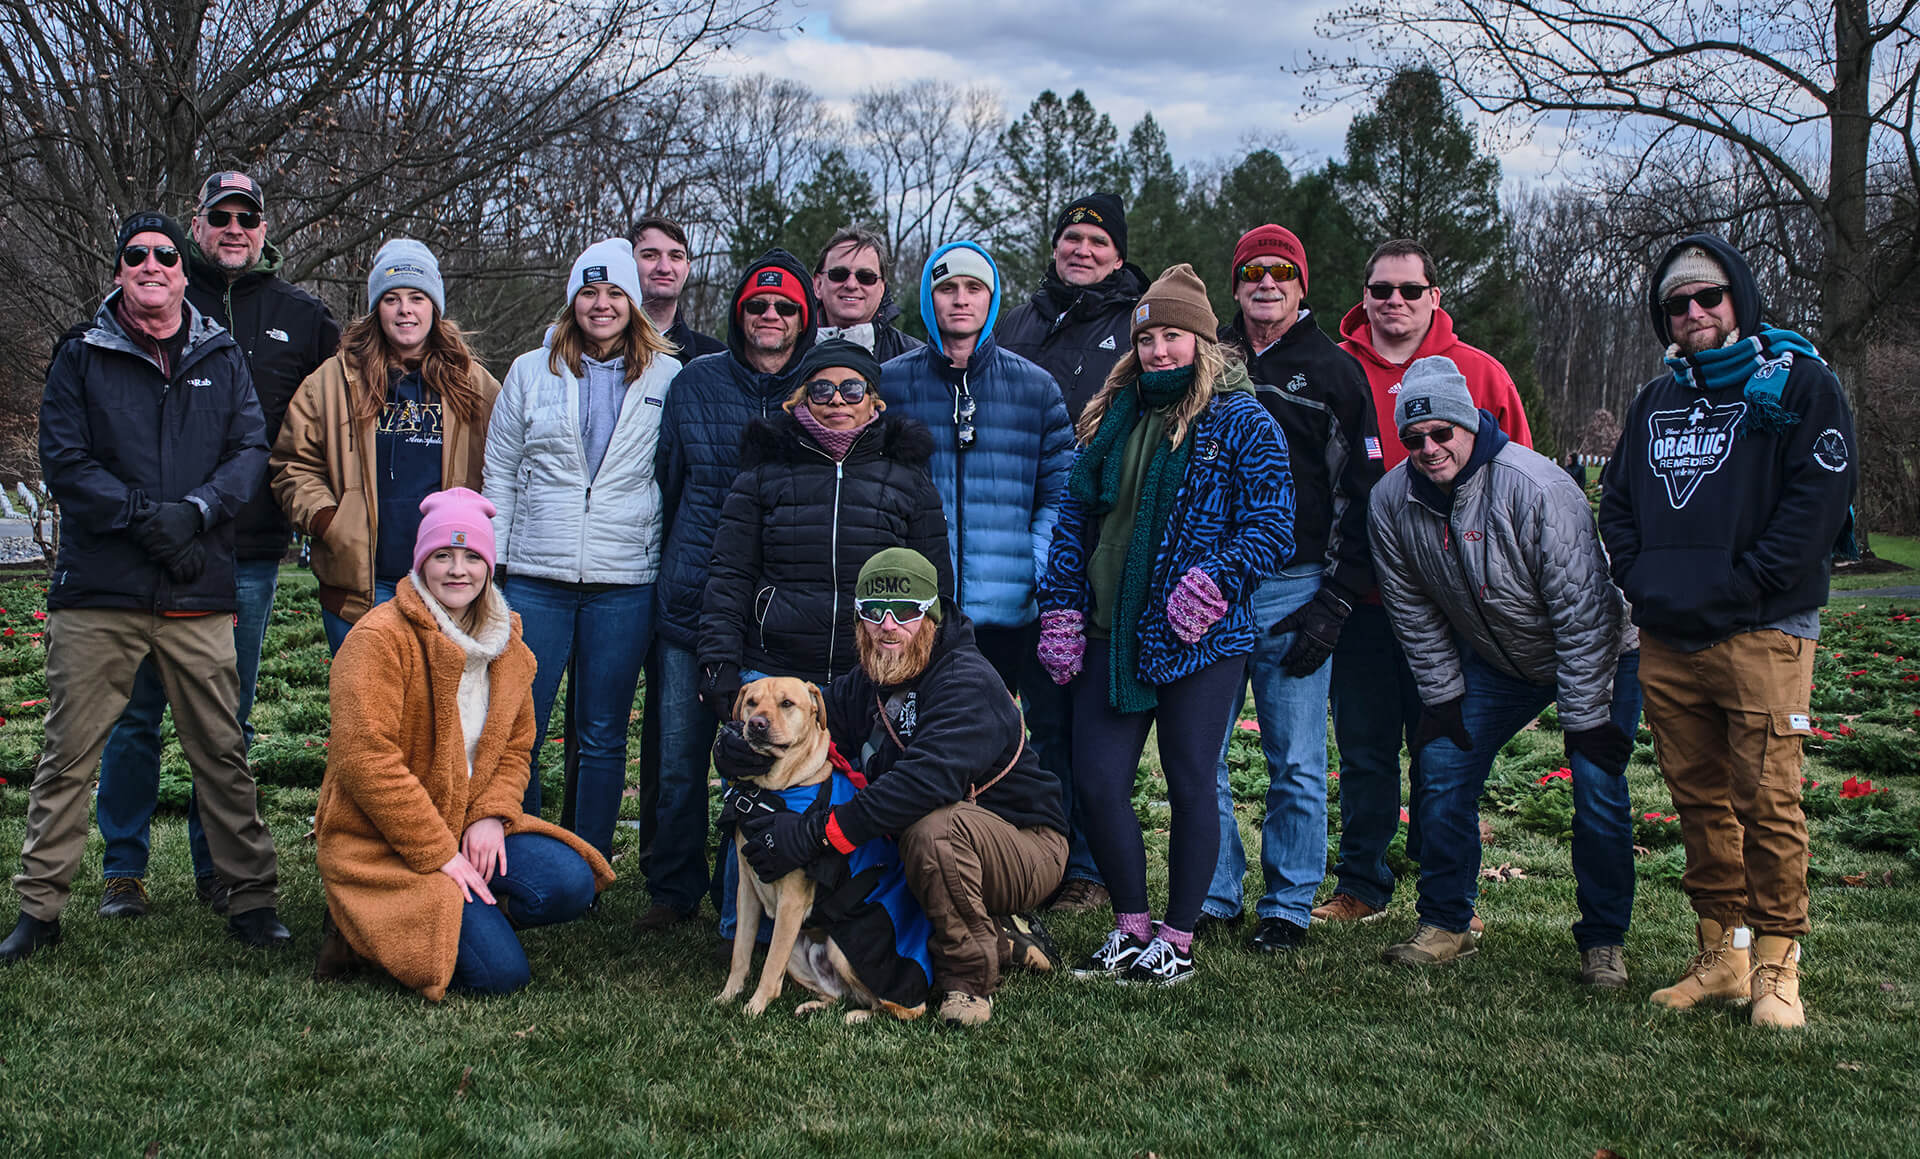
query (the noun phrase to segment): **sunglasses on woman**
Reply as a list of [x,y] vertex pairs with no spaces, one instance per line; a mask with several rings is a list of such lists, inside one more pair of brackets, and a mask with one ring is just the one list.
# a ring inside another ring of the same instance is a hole
[[812,380],[804,384],[808,401],[816,405],[825,405],[831,402],[836,394],[848,404],[859,404],[866,396],[869,388],[865,381],[857,377],[847,379],[837,383],[825,378]]
[[780,317],[789,318],[798,315],[800,311],[799,305],[787,300],[770,301],[763,298],[753,298],[742,304],[741,308],[744,313],[757,317],[763,315],[770,308],[775,309]]
[[233,212],[215,209],[206,211],[204,218],[215,229],[226,228],[232,220],[237,220],[242,229],[251,230],[259,227],[263,219],[258,212]]
[[1725,287],[1709,287],[1690,294],[1682,294],[1670,296],[1662,301],[1662,308],[1669,317],[1680,317],[1687,313],[1691,304],[1696,302],[1705,310],[1712,310],[1720,305],[1727,292]]
[[179,251],[171,246],[128,245],[122,251],[120,257],[122,264],[130,270],[142,266],[150,255],[157,259],[162,266],[171,268],[177,265],[180,259]]
[[923,600],[897,599],[865,599],[856,601],[856,614],[864,621],[878,625],[890,614],[898,624],[904,627],[919,622],[936,602],[936,598]]
[[846,282],[851,275],[860,285],[870,287],[879,283],[881,278],[877,271],[863,268],[853,269],[843,266],[837,266],[826,271],[826,275],[830,283],[839,284]]
[[1277,284],[1298,278],[1298,267],[1293,263],[1286,260],[1271,264],[1247,263],[1238,268],[1238,276],[1241,281],[1251,284],[1257,284],[1266,276],[1270,274]]
[[1400,435],[1400,443],[1410,452],[1418,452],[1430,438],[1436,445],[1443,445],[1451,442],[1457,429],[1455,425],[1450,424],[1444,427],[1426,432]]
[[1431,284],[1374,282],[1367,284],[1366,289],[1374,300],[1385,301],[1391,299],[1396,290],[1405,301],[1410,302],[1418,300],[1427,294],[1432,288]]

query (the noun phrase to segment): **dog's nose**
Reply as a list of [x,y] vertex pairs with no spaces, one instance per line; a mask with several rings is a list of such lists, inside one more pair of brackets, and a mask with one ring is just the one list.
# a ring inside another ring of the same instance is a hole
[[757,734],[764,734],[770,729],[770,721],[765,715],[754,715],[747,720],[746,725],[747,731]]

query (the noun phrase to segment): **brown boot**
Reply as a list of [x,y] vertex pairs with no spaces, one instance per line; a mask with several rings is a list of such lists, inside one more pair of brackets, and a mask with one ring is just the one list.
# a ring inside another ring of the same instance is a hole
[[1691,960],[1681,978],[1673,985],[1653,992],[1649,998],[1652,1003],[1678,1010],[1690,1008],[1705,1000],[1744,1001],[1749,997],[1748,982],[1750,955],[1748,947],[1734,947],[1734,930],[1709,919],[1700,919],[1697,928],[1697,938],[1700,950]]
[[321,930],[322,939],[313,976],[316,981],[338,981],[350,976],[366,964],[366,960],[351,947],[332,918],[330,908],[324,914]]
[[1799,996],[1798,962],[1800,955],[1798,942],[1790,936],[1762,936],[1754,939],[1753,966],[1750,978],[1751,1025],[1775,1028],[1795,1028],[1805,1025],[1805,1010]]

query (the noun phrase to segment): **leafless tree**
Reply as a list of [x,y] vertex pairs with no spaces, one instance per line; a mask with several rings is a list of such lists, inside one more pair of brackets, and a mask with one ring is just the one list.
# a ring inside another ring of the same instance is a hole
[[923,80],[900,86],[867,90],[856,100],[853,123],[859,159],[873,180],[876,196],[887,215],[884,227],[896,260],[895,277],[910,282],[918,264],[938,245],[955,239],[962,216],[961,195],[989,170],[1005,120],[998,92],[982,85],[963,88],[945,81]]

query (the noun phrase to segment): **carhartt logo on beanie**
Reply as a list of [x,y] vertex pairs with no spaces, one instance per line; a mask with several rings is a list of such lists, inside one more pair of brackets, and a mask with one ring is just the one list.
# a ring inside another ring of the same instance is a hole
[[476,552],[484,559],[490,572],[496,567],[496,543],[491,519],[497,514],[496,506],[480,494],[464,487],[456,487],[428,495],[419,505],[423,516],[417,535],[413,558],[413,569],[417,573],[428,557],[442,548],[463,547]]
[[895,599],[921,601],[934,600],[927,614],[937,622],[941,613],[937,570],[924,556],[910,548],[894,547],[878,552],[863,565],[856,582],[855,595],[857,600],[878,599]]
[[1442,356],[1429,356],[1415,361],[1407,368],[1400,385],[1394,415],[1395,433],[1402,433],[1414,423],[1438,419],[1471,430],[1478,430],[1479,410],[1470,393],[1464,376],[1452,360]]

